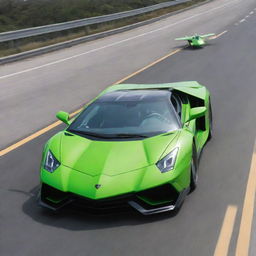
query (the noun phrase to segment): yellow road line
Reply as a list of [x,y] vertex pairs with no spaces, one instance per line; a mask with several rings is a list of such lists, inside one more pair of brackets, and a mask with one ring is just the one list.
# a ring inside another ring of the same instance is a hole
[[57,121],[52,124],[36,132],[12,145],[0,151],[0,156],[2,156],[17,148],[34,139],[45,133],[50,130],[56,127],[61,124],[61,121]]
[[216,39],[228,32],[227,30],[226,30],[222,32],[217,35],[210,37],[210,40]]
[[[0,156],[2,156],[6,154],[23,145],[32,140],[49,131],[58,126],[63,122],[60,121],[56,121],[50,125],[36,132],[25,138],[10,146],[0,151]],[[72,117],[77,114],[83,109],[81,107],[80,109],[70,114],[70,117]]]
[[241,220],[239,232],[237,243],[236,252],[236,256],[248,256],[249,252],[250,241],[254,210],[255,195],[256,189],[256,143],[255,143],[252,157],[250,170],[248,179],[243,208]]
[[217,245],[215,249],[214,256],[224,256],[228,255],[228,251],[231,238],[233,231],[235,220],[236,215],[237,211],[237,206],[233,205],[229,205],[227,208],[225,215],[220,233],[218,240]]
[[[49,131],[61,124],[61,121],[57,121],[52,124],[38,131],[10,146],[2,150],[0,150],[0,156],[3,156],[12,151],[23,145],[32,140]],[[113,84],[119,84],[132,77],[138,74],[151,67],[169,57],[181,51],[183,49],[179,48],[166,55],[155,61],[146,66],[131,74]],[[81,108],[70,114],[70,117],[72,117],[79,113],[82,109],[83,108]]]
[[224,31],[216,36],[215,39],[218,38],[228,32],[226,29],[225,31]]
[[71,113],[70,116],[71,118],[80,112],[83,108],[81,108]]
[[151,67],[162,61],[171,56],[181,51],[183,49],[181,48],[178,49],[168,54],[153,62],[137,71],[120,80],[113,84],[119,84],[138,74]]

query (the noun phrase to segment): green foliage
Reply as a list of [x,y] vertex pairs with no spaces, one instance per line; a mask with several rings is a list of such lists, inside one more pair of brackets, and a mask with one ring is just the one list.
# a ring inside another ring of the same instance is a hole
[[56,23],[96,16],[134,9],[168,1],[169,0],[0,0],[0,32],[13,30]]

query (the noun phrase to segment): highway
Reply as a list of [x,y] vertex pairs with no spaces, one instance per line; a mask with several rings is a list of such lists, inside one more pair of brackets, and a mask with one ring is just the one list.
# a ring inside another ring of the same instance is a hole
[[[8,256],[15,255],[27,256],[31,255],[130,255],[217,256],[234,255],[239,256],[256,255],[256,218],[253,207],[255,202],[256,161],[255,157],[256,119],[256,53],[255,49],[256,35],[256,2],[252,0],[216,0],[203,5],[180,13],[155,23],[127,32],[85,44],[0,67],[0,105],[1,109],[0,172],[0,255]],[[39,167],[42,148],[47,139],[65,126],[61,125],[51,129],[47,126],[56,121],[54,115],[58,110],[75,111],[99,93],[103,88],[120,80],[126,83],[156,83],[195,80],[208,87],[212,96],[214,131],[213,139],[206,145],[201,158],[199,172],[199,185],[195,192],[188,196],[178,215],[173,216],[169,214],[147,217],[128,212],[120,215],[92,216],[85,213],[68,210],[58,215],[49,212],[36,205],[36,198],[39,187]],[[204,49],[192,50],[184,47],[185,43],[173,41],[175,37],[187,35],[195,33],[214,33],[218,34]],[[46,127],[40,136],[35,135],[32,140],[27,137]]]

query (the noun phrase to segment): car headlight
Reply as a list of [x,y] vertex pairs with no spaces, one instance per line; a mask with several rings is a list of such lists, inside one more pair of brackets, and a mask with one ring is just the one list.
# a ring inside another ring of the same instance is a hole
[[173,150],[167,155],[162,159],[161,160],[156,163],[158,164],[156,164],[160,171],[163,173],[167,172],[174,169],[175,164],[177,156],[178,150],[178,148],[176,148]]
[[44,169],[52,173],[53,172],[60,166],[60,162],[56,159],[52,152],[49,150],[46,155],[45,161],[44,164]]

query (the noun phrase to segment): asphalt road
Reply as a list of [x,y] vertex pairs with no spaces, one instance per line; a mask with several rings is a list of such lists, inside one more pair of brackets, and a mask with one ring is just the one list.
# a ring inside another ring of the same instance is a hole
[[[39,164],[42,147],[48,138],[62,127],[56,128],[1,157],[0,162],[0,190],[1,194],[0,207],[0,255],[93,255],[145,255],[206,256],[214,254],[226,209],[230,205],[235,205],[238,209],[228,255],[235,255],[236,243],[238,236],[244,198],[256,134],[256,86],[256,53],[255,49],[256,35],[256,4],[251,1],[239,0],[229,6],[226,11],[219,10],[215,21],[208,15],[198,18],[196,27],[204,32],[213,32],[205,30],[218,25],[218,32],[228,30],[221,37],[210,41],[208,46],[199,50],[185,49],[133,77],[126,81],[130,83],[154,83],[196,80],[209,88],[212,97],[214,124],[214,137],[206,146],[201,159],[199,172],[199,185],[196,191],[188,196],[179,214],[172,218],[167,214],[146,218],[133,213],[111,216],[91,216],[81,212],[67,211],[59,215],[52,214],[36,206],[36,198],[39,182]],[[76,72],[65,83],[65,89],[60,95],[56,94],[61,79],[65,79],[69,67],[66,62],[61,65],[33,71],[1,80],[2,92],[1,103],[7,101],[3,100],[5,91],[14,97],[12,90],[8,91],[2,81],[12,82],[19,92],[18,83],[27,90],[26,83],[32,88],[31,105],[27,113],[31,118],[39,109],[33,105],[42,89],[37,92],[30,81],[43,80],[44,72],[49,72],[46,82],[51,80],[55,73],[56,81],[46,88],[48,95],[53,94],[58,103],[50,99],[42,105],[44,111],[49,113],[60,105],[71,104],[64,95],[74,90],[66,85],[71,84],[75,87],[78,80],[78,88],[72,97],[83,87],[79,84],[86,80],[86,74],[77,62],[71,72]],[[131,62],[131,56],[136,53],[136,49],[128,54],[125,46],[119,45],[128,57],[122,60],[113,51],[113,64],[117,69],[111,73],[111,65],[103,62],[106,66],[96,79],[95,87],[86,87],[88,99],[103,88],[104,75],[107,83],[121,78],[119,72],[123,75],[130,73],[124,68],[128,65],[132,66],[131,71],[137,70],[137,61],[148,63],[148,59],[162,54],[161,50],[152,54],[149,41],[143,50],[146,54],[143,61],[137,56],[136,61]],[[3,145],[11,143],[9,131],[4,130],[9,127],[3,121],[14,122],[13,117],[7,118],[1,117],[5,128],[1,132],[1,140]],[[256,229],[254,221],[250,251],[250,255],[256,255]],[[170,44],[174,36],[182,35],[183,30],[189,29],[189,24],[182,24],[179,33],[165,35]],[[12,72],[23,63],[15,63],[0,70],[2,76],[6,72]],[[34,60],[43,63],[48,55],[28,61],[24,65],[30,65]],[[32,132],[38,123],[31,121],[25,133]],[[166,45],[162,52],[168,53],[172,47]],[[6,105],[0,112],[9,113]],[[219,5],[230,1],[215,1]],[[16,114],[18,129],[20,117]],[[44,119],[42,114],[45,125],[52,120]],[[99,56],[104,56],[106,52],[98,52]],[[12,111],[19,111],[19,107],[15,106]],[[233,16],[226,15],[232,10]],[[200,18],[205,20],[204,24],[200,22]],[[155,35],[152,42],[160,35]],[[21,101],[21,108],[26,103]],[[164,44],[159,37],[160,45]],[[94,43],[102,44],[102,40]],[[16,106],[20,102],[18,96]],[[63,73],[63,78],[57,76]],[[64,110],[70,110],[68,105]],[[93,47],[93,43],[87,47]],[[76,105],[71,106],[74,110]]]
[[99,93],[102,89],[164,55],[180,44],[173,38],[196,33],[208,33],[212,32],[219,33],[223,31],[225,26],[232,24],[239,20],[251,10],[255,4],[255,0],[215,0],[210,3],[187,11],[147,26],[106,38],[30,59],[10,64],[2,65],[0,69],[0,107],[1,111],[0,122],[2,124],[0,145],[1,149],[51,123],[55,120],[55,113],[60,110],[70,111],[74,110]]

